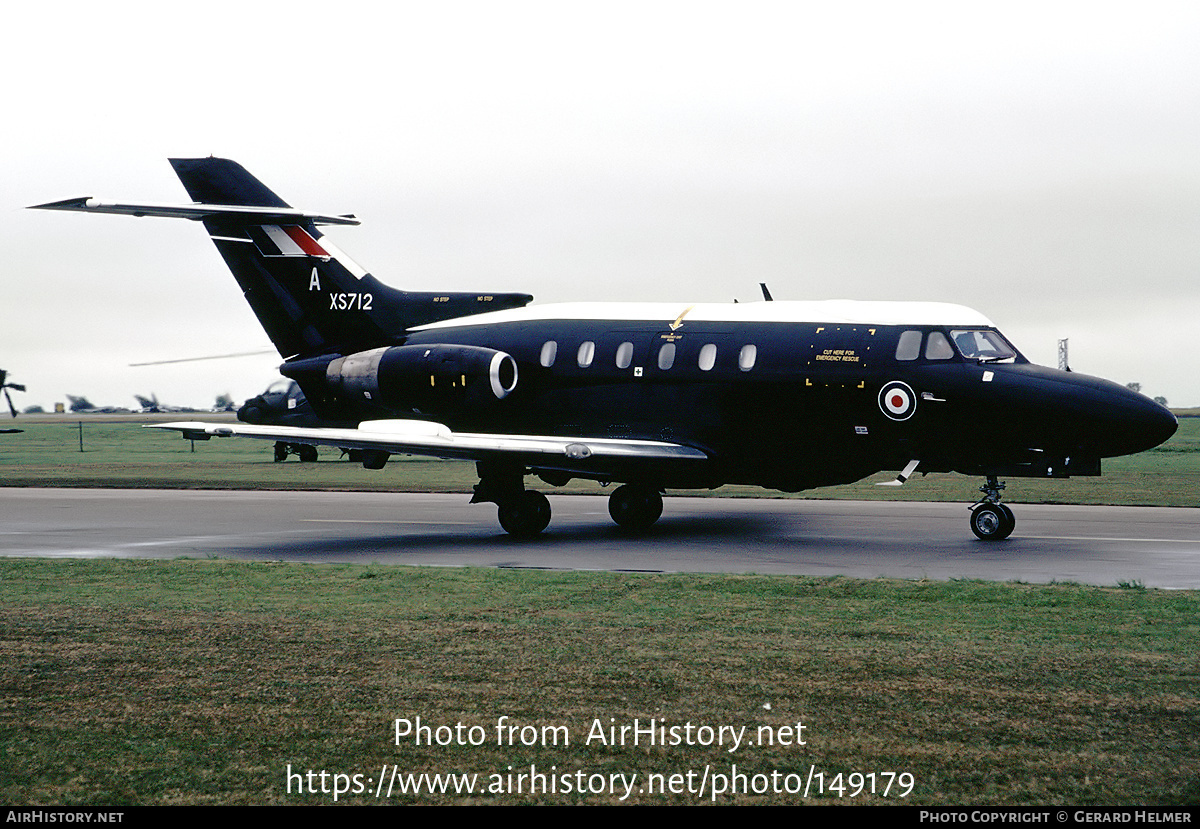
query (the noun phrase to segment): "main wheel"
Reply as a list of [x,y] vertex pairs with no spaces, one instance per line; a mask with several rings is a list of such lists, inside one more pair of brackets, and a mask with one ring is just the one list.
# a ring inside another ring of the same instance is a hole
[[613,492],[609,500],[609,509],[610,515],[616,524],[623,529],[633,532],[643,532],[649,529],[661,516],[663,508],[662,498],[658,491],[650,487],[634,485],[623,485]]
[[1015,527],[1015,518],[1008,507],[1000,504],[984,503],[974,508],[971,513],[970,524],[973,533],[983,541],[999,541],[1008,537],[1013,531]]
[[274,445],[274,462],[281,462],[286,461],[289,453],[287,444],[283,442],[276,442]]
[[530,538],[539,534],[548,526],[551,516],[551,509],[548,499],[542,493],[531,490],[525,490],[516,498],[498,504],[498,518],[502,528],[511,535],[521,538]]
[[310,445],[301,445],[299,448],[299,458],[301,462],[315,462],[318,458],[318,452],[317,447]]

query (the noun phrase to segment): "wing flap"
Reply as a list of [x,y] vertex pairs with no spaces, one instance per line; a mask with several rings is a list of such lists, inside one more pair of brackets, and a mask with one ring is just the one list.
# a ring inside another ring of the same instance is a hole
[[145,427],[179,431],[186,437],[245,437],[265,440],[315,444],[357,449],[374,449],[399,454],[414,454],[453,459],[482,460],[498,456],[513,456],[559,464],[576,464],[592,458],[614,460],[699,461],[708,460],[707,454],[693,447],[667,442],[615,438],[456,433],[437,422],[406,420],[365,421],[356,429],[290,427],[265,425],[188,422],[149,424]]

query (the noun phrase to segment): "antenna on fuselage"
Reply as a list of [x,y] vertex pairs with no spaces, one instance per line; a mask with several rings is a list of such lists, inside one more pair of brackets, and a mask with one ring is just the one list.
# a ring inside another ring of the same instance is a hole
[[760,287],[762,291],[763,297],[765,301],[773,301],[773,298],[765,282],[760,282]]

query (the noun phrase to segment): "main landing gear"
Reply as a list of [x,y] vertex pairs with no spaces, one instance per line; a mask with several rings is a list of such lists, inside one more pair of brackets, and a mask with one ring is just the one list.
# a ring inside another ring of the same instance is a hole
[[518,495],[504,500],[498,503],[498,520],[504,530],[515,537],[528,538],[538,535],[548,526],[551,516],[551,508],[547,497],[542,493],[531,490],[524,490]]
[[643,532],[649,529],[661,516],[663,509],[662,495],[654,488],[642,485],[627,484],[621,486],[609,496],[609,514],[620,528],[629,532]]
[[318,458],[318,451],[316,446],[305,444],[297,444],[280,441],[274,444],[274,462],[284,462],[290,454],[294,454],[298,455],[301,462],[315,462]]
[[970,525],[973,532],[979,539],[986,541],[999,541],[1008,537],[1015,529],[1015,518],[1011,510],[1000,502],[1002,492],[1005,488],[1005,484],[998,481],[995,476],[988,476],[985,485],[979,488],[984,497],[971,507]]
[[[480,481],[475,487],[471,503],[491,502],[497,505],[499,523],[506,532],[518,538],[533,538],[547,528],[551,517],[551,509],[548,499],[542,493],[524,488],[524,468],[481,462],[478,466]],[[650,485],[627,484],[617,488],[609,498],[609,513],[620,529],[633,533],[639,533],[648,530],[662,514],[663,502],[660,492]]]

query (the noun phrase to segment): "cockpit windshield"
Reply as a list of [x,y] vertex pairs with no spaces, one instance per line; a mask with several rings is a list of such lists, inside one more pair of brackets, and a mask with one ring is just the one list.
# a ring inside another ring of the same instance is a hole
[[951,337],[956,347],[964,358],[978,360],[982,362],[996,362],[1017,358],[1017,352],[1005,338],[994,330],[980,329],[960,329],[951,331]]

